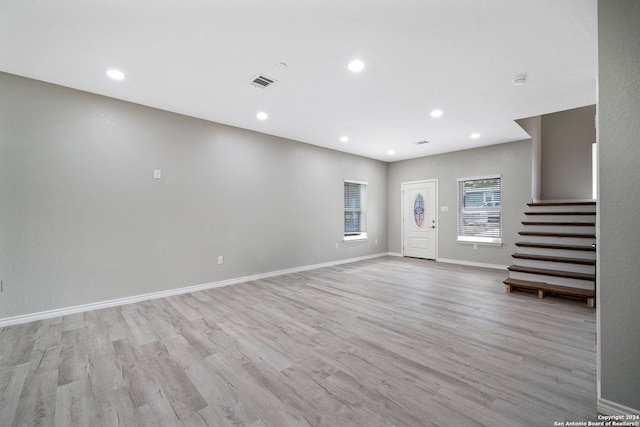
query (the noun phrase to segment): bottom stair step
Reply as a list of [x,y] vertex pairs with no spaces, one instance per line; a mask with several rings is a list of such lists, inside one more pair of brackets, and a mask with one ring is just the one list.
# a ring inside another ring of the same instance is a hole
[[586,298],[588,307],[595,307],[595,290],[575,288],[539,282],[528,281],[509,278],[503,282],[506,286],[505,290],[508,294],[514,289],[523,289],[536,290],[540,299],[544,298],[545,293],[548,293],[581,298]]
[[563,271],[559,270],[553,270],[513,265],[508,267],[509,271],[525,273],[543,275],[573,279],[579,280],[594,281],[595,279],[595,274],[580,273]]

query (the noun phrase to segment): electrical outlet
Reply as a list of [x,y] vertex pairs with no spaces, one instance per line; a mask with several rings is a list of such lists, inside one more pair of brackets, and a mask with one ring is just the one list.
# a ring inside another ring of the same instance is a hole
[[156,170],[158,169],[154,170],[154,178],[157,179],[161,179],[161,170]]
[[335,249],[339,249],[339,243],[336,243],[335,245]]
[[217,262],[219,266],[220,265],[224,263],[224,257],[222,256],[218,256]]
[[474,243],[473,245],[473,249],[476,250],[478,249],[478,245]]
[[378,240],[376,237],[375,242],[376,246],[378,244]]

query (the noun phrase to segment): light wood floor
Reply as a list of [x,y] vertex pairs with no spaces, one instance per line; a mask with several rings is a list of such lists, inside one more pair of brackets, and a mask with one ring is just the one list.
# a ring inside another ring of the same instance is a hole
[[595,311],[577,301],[550,298],[540,301],[532,293],[504,293],[505,272],[451,265],[406,258],[388,257],[253,282],[20,325],[0,329],[0,426],[276,426],[553,426],[554,421],[595,420]]

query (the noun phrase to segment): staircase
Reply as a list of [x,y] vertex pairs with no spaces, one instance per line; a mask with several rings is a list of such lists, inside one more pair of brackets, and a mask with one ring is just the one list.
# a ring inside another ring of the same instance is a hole
[[595,228],[596,206],[595,202],[540,202],[528,204],[528,209],[525,213],[527,220],[522,222],[524,230],[519,233],[520,240],[517,244],[517,253],[513,254],[514,264],[509,267],[509,278],[504,281],[508,293],[515,289],[530,290],[537,291],[539,299],[548,294],[577,298],[585,298],[589,307],[595,307]]

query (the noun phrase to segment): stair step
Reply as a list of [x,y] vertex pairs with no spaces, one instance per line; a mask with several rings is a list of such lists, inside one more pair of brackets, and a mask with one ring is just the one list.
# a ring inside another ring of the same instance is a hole
[[573,233],[567,233],[545,232],[523,231],[518,233],[523,236],[537,236],[560,237],[586,238],[594,239],[596,237],[595,234]]
[[570,227],[575,226],[594,227],[596,222],[554,222],[532,221],[523,221],[522,224],[532,226],[565,226]]
[[525,216],[524,221],[555,222],[575,222],[596,223],[596,212],[589,212],[585,211],[576,213],[577,212],[567,212],[558,210],[556,211],[543,211],[541,216],[536,212],[525,212]]
[[591,281],[595,281],[595,274],[580,273],[572,272],[568,272],[559,270],[541,269],[537,268],[520,266],[516,265],[508,266],[509,271],[524,273],[557,277],[580,280]]
[[[523,268],[533,268],[543,270],[561,271],[568,274],[595,274],[595,266],[576,263],[562,263],[550,261],[545,261],[522,258],[513,258],[512,265]],[[583,288],[593,287],[585,284],[593,284],[593,281],[577,280],[572,278],[553,276],[542,276],[538,274],[518,272],[513,271],[509,273],[508,277],[525,280],[542,281],[555,284]],[[576,281],[581,283],[576,285]],[[542,256],[548,256],[546,253]]]
[[522,224],[521,230],[527,232],[557,233],[584,234],[595,234],[595,226],[587,224],[573,223],[570,225],[566,224],[562,225],[559,223],[551,222],[543,223],[524,221]]
[[527,203],[527,205],[531,207],[536,206],[536,207],[541,206],[595,206],[597,202],[593,201],[582,201],[580,202],[537,202]]
[[526,242],[518,242],[514,245],[521,247],[541,248],[546,249],[572,250],[580,251],[584,251],[595,252],[596,248],[590,246],[574,245],[567,245],[546,243]]
[[564,296],[582,298],[586,298],[587,307],[593,308],[595,305],[595,291],[590,289],[582,289],[550,284],[542,282],[528,281],[509,278],[503,282],[506,286],[506,292],[511,293],[513,289],[520,289],[533,290],[537,291],[538,297],[541,299],[545,297],[545,293],[549,293]]
[[526,254],[516,253],[512,255],[513,258],[530,260],[552,262],[574,264],[593,266],[596,264],[595,260],[588,259],[574,258],[561,257],[542,255],[534,255]]
[[[565,258],[574,258],[596,260],[596,252],[589,250],[574,250],[570,248],[572,245],[557,245],[561,248],[528,246],[517,245],[517,253],[527,255],[550,256]],[[549,244],[555,244],[555,242],[549,242]],[[578,241],[582,239],[574,239]],[[518,264],[525,264],[521,263],[515,263]],[[568,246],[568,248],[563,247]]]
[[542,282],[525,281],[516,279],[508,278],[503,283],[510,286],[531,289],[538,289],[550,292],[561,292],[570,295],[588,297],[595,297],[595,290],[574,288],[563,286],[550,284]]
[[545,202],[543,203],[529,203],[526,212],[559,212],[569,212],[573,213],[578,212],[588,212],[593,215],[596,215],[596,204],[593,202],[576,202],[572,203],[568,202],[564,203],[560,202]]
[[563,215],[570,216],[568,215],[583,216],[595,216],[596,214],[595,212],[585,211],[530,211],[525,213],[525,215],[532,215],[547,216],[551,215],[554,216],[559,215],[557,216]]
[[526,220],[522,222],[524,230],[519,232],[524,241],[516,243],[519,251],[512,255],[515,264],[508,267],[510,277],[504,281],[507,292],[511,292],[512,288],[537,291],[539,299],[550,293],[575,298],[586,298],[588,307],[593,307],[595,303],[595,285],[596,249],[590,245],[595,242],[596,212],[596,201],[568,201],[533,202],[526,205],[530,208],[524,212]]
[[544,230],[546,231],[522,231],[518,233],[521,235],[521,240],[524,240],[536,243],[551,244],[574,245],[584,246],[594,244],[596,239],[595,239],[593,231],[584,233],[582,230],[571,233],[562,233],[554,231]]

